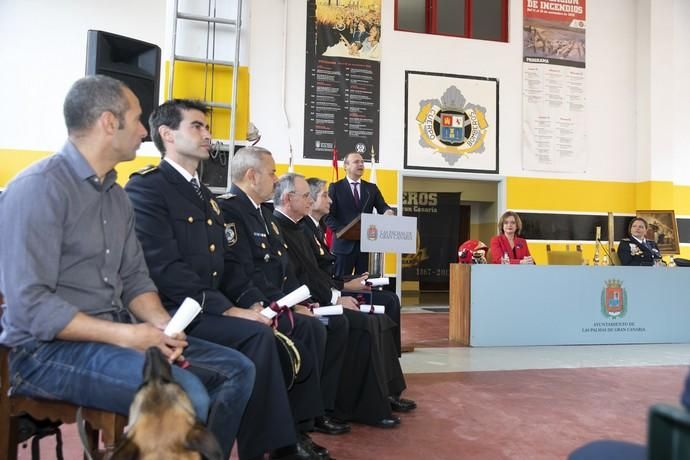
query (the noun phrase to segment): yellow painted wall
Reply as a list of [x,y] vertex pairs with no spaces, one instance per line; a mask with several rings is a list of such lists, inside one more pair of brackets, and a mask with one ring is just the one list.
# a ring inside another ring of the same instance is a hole
[[[199,63],[176,61],[175,66],[173,93],[173,98],[188,98],[227,103],[231,103],[233,69],[229,66],[216,65],[212,66]],[[249,86],[250,82],[249,71],[247,67],[240,67],[238,77],[237,106],[235,125],[236,129],[235,140],[245,140],[249,121]],[[212,110],[211,130],[213,139],[229,139],[230,115],[229,110],[216,108]],[[169,61],[165,62],[165,82],[164,95],[167,100],[169,75]]]
[[[667,182],[656,182],[628,183],[539,179],[508,177],[507,182],[507,208],[540,211],[608,212],[633,214],[637,209],[674,209],[677,215],[690,215],[690,186],[680,186]],[[51,154],[53,152],[26,150],[0,149],[0,187],[4,187],[19,171],[34,162]],[[397,170],[377,170],[377,183],[388,203],[395,204],[397,200]],[[123,186],[132,172],[150,164],[157,164],[160,159],[153,157],[137,157],[134,161],[118,164],[118,182]],[[295,172],[310,177],[318,177],[330,181],[332,177],[332,166],[320,166],[295,165]],[[470,230],[472,238],[478,238],[488,244],[490,238],[495,232],[495,223],[472,224]],[[538,264],[546,264],[546,243],[530,243],[530,249]],[[394,254],[385,254],[385,273],[396,273],[396,262]],[[583,244],[583,253],[586,259],[592,261],[594,244]],[[287,172],[288,164],[277,164],[278,175]],[[690,258],[690,248],[681,247],[681,257]],[[345,175],[341,168],[340,173],[341,178]],[[369,180],[369,170],[364,177]],[[551,247],[558,249],[558,242]]]

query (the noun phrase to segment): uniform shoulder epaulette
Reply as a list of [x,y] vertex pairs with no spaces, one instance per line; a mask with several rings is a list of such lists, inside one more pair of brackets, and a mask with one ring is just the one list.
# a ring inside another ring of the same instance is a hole
[[131,174],[130,177],[134,176],[135,175],[140,175],[144,176],[158,170],[159,169],[157,165],[148,165],[136,171]]
[[236,195],[232,193],[227,193],[220,195],[216,196],[216,199],[221,200],[225,200],[230,199],[235,197]]
[[619,241],[624,241],[629,242],[631,241],[630,238],[629,238],[625,237],[627,238],[623,238]]

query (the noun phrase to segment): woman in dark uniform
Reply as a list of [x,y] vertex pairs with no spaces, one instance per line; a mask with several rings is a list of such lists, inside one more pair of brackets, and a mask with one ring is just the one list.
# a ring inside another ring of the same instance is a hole
[[629,224],[629,238],[624,238],[620,241],[617,252],[622,265],[629,266],[653,266],[657,260],[661,260],[661,254],[657,245],[654,241],[645,238],[648,226],[646,221],[640,217],[634,217]]

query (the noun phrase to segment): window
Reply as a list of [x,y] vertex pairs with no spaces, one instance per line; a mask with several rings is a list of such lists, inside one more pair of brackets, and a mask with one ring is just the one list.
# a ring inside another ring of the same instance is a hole
[[395,7],[395,26],[396,30],[498,41],[508,42],[507,26],[508,10],[508,0],[396,0]]

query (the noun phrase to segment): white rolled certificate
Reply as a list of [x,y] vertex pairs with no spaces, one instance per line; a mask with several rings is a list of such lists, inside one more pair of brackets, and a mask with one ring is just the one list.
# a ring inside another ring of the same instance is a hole
[[[310,293],[309,289],[306,285],[302,285],[302,286],[293,291],[277,301],[276,302],[277,306],[282,306],[291,307],[309,298],[311,294]],[[265,307],[260,313],[270,319],[276,316],[277,313],[269,307]]]
[[280,299],[276,303],[280,306],[284,306],[291,307],[309,298],[311,294],[310,293],[309,289],[306,285],[302,285],[302,286]]
[[343,315],[343,309],[342,305],[333,305],[331,306],[327,306],[314,308],[313,311],[314,315],[319,316],[328,316]]
[[381,305],[376,305],[360,304],[360,310],[361,312],[377,314],[384,314],[385,312],[385,306]]
[[260,314],[268,318],[268,319],[272,319],[278,314],[269,307],[267,307],[262,310],[261,310]]
[[178,309],[166,327],[164,332],[168,337],[183,331],[202,310],[198,302],[191,298],[187,297]]
[[364,285],[366,285],[374,287],[383,286],[389,285],[390,281],[388,277],[381,277],[379,278],[371,278],[366,280],[361,283]]

